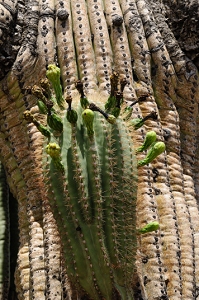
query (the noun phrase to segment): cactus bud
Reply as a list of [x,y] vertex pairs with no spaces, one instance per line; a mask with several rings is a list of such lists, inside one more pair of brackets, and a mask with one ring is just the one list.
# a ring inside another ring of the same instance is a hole
[[51,83],[55,92],[57,104],[59,105],[59,107],[63,109],[63,105],[64,101],[62,93],[62,87],[60,83],[60,68],[59,68],[55,65],[52,64],[48,66],[48,70],[46,71],[46,75],[49,80]]
[[47,118],[47,122],[50,127],[54,130],[61,132],[63,131],[63,123],[61,118],[55,113],[49,112]]
[[25,111],[24,114],[24,118],[27,122],[32,123],[33,123],[42,134],[43,135],[49,138],[50,138],[51,133],[50,132],[47,128],[38,122],[31,113],[30,111]]
[[114,124],[116,121],[116,117],[114,115],[108,114],[108,117],[106,118],[107,120],[110,124]]
[[33,123],[35,124],[37,128],[42,134],[43,135],[49,138],[50,138],[51,134],[49,130],[44,126],[38,122],[36,123],[38,124]]
[[118,107],[116,107],[114,108],[113,109],[111,112],[112,114],[116,119],[119,115],[120,113],[120,108]]
[[147,133],[145,137],[144,143],[135,151],[138,152],[142,152],[149,148],[149,146],[151,146],[156,140],[157,136],[155,132],[154,131],[151,131],[147,132]]
[[71,124],[75,124],[77,122],[78,116],[77,112],[75,110],[71,109],[69,110],[67,110],[67,114],[66,117],[67,115],[67,119]]
[[47,107],[43,101],[39,100],[37,102],[38,109],[39,107],[39,112],[42,114],[47,114],[48,112],[48,111]]
[[63,173],[64,174],[65,172],[64,167],[61,161],[61,155],[60,157],[61,151],[60,146],[58,144],[54,143],[49,143],[46,147],[46,153],[50,155],[57,169]]
[[50,155],[51,157],[51,158],[55,159],[60,158],[60,156],[61,150],[59,145],[55,143],[49,143],[46,147],[46,153]]
[[41,100],[45,103],[46,101],[46,99],[43,93],[42,88],[38,87],[40,86],[34,85],[31,89],[31,91],[32,95],[33,95],[37,98]]
[[150,150],[148,152],[147,156],[142,160],[138,161],[138,167],[143,166],[149,163],[153,160],[159,155],[164,152],[166,147],[165,146],[164,142],[158,142],[154,143]]
[[91,109],[85,109],[82,114],[82,117],[85,124],[87,128],[87,132],[89,137],[93,137],[94,133],[93,129],[94,113]]
[[159,228],[159,223],[156,221],[152,222],[151,222],[146,225],[142,228],[138,230],[139,235],[140,234],[143,234],[158,230]]
[[105,110],[108,111],[109,111],[116,106],[116,99],[115,94],[117,90],[117,88],[119,77],[118,73],[114,72],[113,73],[110,77],[111,85],[111,92],[109,97],[105,105]]

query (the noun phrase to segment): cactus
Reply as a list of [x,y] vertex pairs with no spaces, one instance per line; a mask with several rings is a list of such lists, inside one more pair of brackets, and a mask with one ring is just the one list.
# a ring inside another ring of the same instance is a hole
[[[135,214],[136,200],[136,179],[137,167],[131,135],[121,117],[117,118],[105,112],[94,103],[89,104],[85,110],[85,102],[81,102],[83,91],[79,89],[80,93],[80,103],[74,103],[75,107],[71,98],[66,99],[68,107],[63,117],[63,133],[58,138],[52,134],[45,149],[51,159],[47,158],[45,169],[49,197],[55,219],[59,219],[58,224],[62,240],[67,272],[73,287],[79,290],[83,289],[87,293],[94,299],[113,299],[116,295],[116,290],[122,299],[134,299],[132,284],[135,268],[136,238],[136,218]],[[146,233],[158,229],[157,221],[139,230],[139,233]],[[34,123],[45,137],[46,133],[41,131],[31,113],[25,112],[24,115],[27,121]],[[153,150],[151,154],[144,159],[149,162],[161,152],[163,148],[158,152]],[[54,129],[48,121],[48,112],[47,114],[47,122],[50,128]],[[112,89],[116,88],[114,81]],[[165,144],[159,141],[158,145]],[[52,80],[52,86],[56,85]]]
[[60,69],[54,65],[52,64],[48,66],[48,69],[46,73],[47,78],[48,78],[52,85],[55,93],[57,102],[60,108],[63,108],[63,104],[64,102],[62,94],[62,87],[60,81]]
[[[5,0],[1,7],[1,23],[6,25],[1,27],[0,114],[0,157],[6,171],[6,178],[13,196],[18,200],[19,246],[15,276],[17,300],[42,299],[94,299],[98,287],[97,297],[103,299],[107,296],[101,295],[103,275],[99,277],[100,269],[96,272],[94,284],[76,280],[73,275],[81,272],[88,260],[78,260],[69,240],[66,236],[66,228],[71,228],[62,216],[63,198],[69,200],[69,187],[74,185],[67,185],[67,164],[62,155],[66,150],[62,141],[64,135],[66,142],[66,128],[74,131],[81,123],[81,130],[76,139],[75,154],[82,159],[74,162],[70,182],[74,183],[83,177],[81,184],[86,185],[82,173],[74,174],[74,170],[86,165],[79,139],[84,138],[92,145],[98,160],[107,149],[111,149],[108,157],[118,155],[120,145],[104,144],[98,154],[100,140],[96,131],[96,122],[103,123],[100,132],[109,139],[104,130],[118,128],[121,121],[122,136],[130,132],[129,139],[135,151],[141,146],[149,131],[156,132],[158,142],[165,142],[166,150],[154,160],[137,169],[136,221],[137,247],[135,262],[130,263],[136,268],[132,288],[135,300],[173,299],[172,300],[197,299],[199,286],[199,223],[197,199],[199,194],[198,181],[198,69],[193,63],[197,64],[197,14],[192,13],[198,8],[194,1],[183,1],[129,0],[88,0],[42,1],[42,5],[37,1],[15,1]],[[113,300],[124,298],[132,292],[121,287],[124,281],[123,270],[118,269],[113,242],[104,238],[104,248],[109,261],[114,261],[113,265],[105,267],[114,269],[110,275]],[[60,66],[60,79],[58,73],[58,85],[61,105],[57,105],[56,92],[44,77],[48,65]],[[116,233],[116,237],[125,240],[125,223],[118,219],[122,225],[115,229],[110,227],[108,222],[111,211],[108,206],[103,211],[108,236]],[[94,110],[93,135],[89,138],[85,122],[81,119],[83,110],[91,108],[94,103],[102,112]],[[119,197],[123,191],[122,183],[116,188],[113,183],[122,177],[114,178],[111,186],[115,196]],[[56,128],[47,122],[48,114],[59,118],[60,128]],[[112,161],[106,161],[107,165],[97,164],[96,173],[103,175]],[[81,244],[81,235],[86,226],[76,225],[74,237],[78,235]],[[81,213],[91,219],[92,211],[83,210],[87,203],[83,202],[81,206]],[[137,151],[137,162],[145,160],[145,153]],[[151,222],[159,222],[159,230],[150,231]],[[36,98],[30,87],[41,84]],[[111,87],[110,74],[117,74],[114,88]],[[80,105],[75,86],[80,79]],[[24,111],[28,111],[32,116],[32,121],[24,119]],[[114,140],[121,141],[118,131],[111,136]],[[64,209],[70,211],[69,218],[73,212],[72,207],[65,205]],[[121,169],[122,160],[111,168]],[[89,173],[95,172],[92,164],[88,164]],[[140,235],[139,230],[144,228],[150,230]],[[17,245],[11,240],[12,250]],[[111,94],[111,101],[104,107]],[[85,295],[85,288],[92,296]],[[52,144],[55,151],[54,156],[51,148]],[[118,254],[124,250],[120,246]],[[128,155],[125,145],[125,158]],[[187,52],[191,60],[185,56]],[[109,192],[109,184],[105,190]],[[88,273],[93,271],[87,267]],[[88,170],[84,167],[83,174]],[[98,236],[95,241],[98,246]],[[196,36],[191,40],[195,31]]]
[[[102,296],[106,299],[113,299],[116,289],[123,299],[133,299],[133,295],[131,283],[133,277],[136,246],[135,225],[136,176],[136,167],[133,146],[128,132],[122,128],[122,120],[118,119],[116,124],[110,124],[99,113],[88,108],[81,108],[81,98],[78,106],[73,108],[69,105],[68,109],[63,117],[63,132],[57,142],[49,142],[45,149],[51,158],[47,160],[46,171],[48,175],[49,196],[52,207],[57,207],[54,211],[55,217],[59,219],[59,223],[68,275],[74,288],[85,291],[94,299],[98,299]],[[71,108],[75,113],[75,120],[71,119]],[[121,232],[122,223],[125,222],[125,231]],[[116,196],[114,188],[119,190]],[[118,193],[122,186],[123,192]],[[55,135],[51,140],[56,139]],[[131,181],[131,188],[128,187]],[[115,138],[119,135],[120,139]]]

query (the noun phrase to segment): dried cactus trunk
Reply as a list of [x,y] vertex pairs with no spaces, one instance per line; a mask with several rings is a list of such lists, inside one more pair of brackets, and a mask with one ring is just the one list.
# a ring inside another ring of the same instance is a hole
[[[2,2],[2,26],[0,50],[1,73],[0,92],[0,156],[6,172],[7,181],[11,191],[18,202],[19,234],[20,241],[15,280],[18,299],[70,299],[74,297],[80,298],[81,291],[76,294],[69,284],[65,267],[67,239],[63,240],[58,233],[58,228],[63,220],[52,213],[51,198],[47,193],[48,184],[43,173],[43,151],[44,139],[33,123],[27,124],[23,117],[23,112],[27,109],[44,123],[36,105],[37,100],[28,92],[30,86],[37,84],[45,75],[47,66],[52,63],[56,63],[60,66],[64,99],[71,95],[76,100],[75,82],[80,78],[84,85],[84,90],[89,99],[104,103],[110,92],[110,77],[113,69],[128,81],[123,93],[124,103],[128,108],[132,119],[145,117],[153,111],[158,115],[157,120],[148,119],[144,126],[134,132],[132,138],[134,147],[138,148],[142,143],[148,131],[155,131],[160,141],[165,141],[166,151],[148,165],[138,169],[137,218],[137,229],[154,220],[159,222],[161,230],[138,236],[138,245],[136,265],[138,274],[134,280],[134,298],[147,300],[164,299],[198,299],[199,282],[199,221],[197,200],[198,196],[198,108],[199,84],[197,67],[184,54],[167,23],[165,12],[169,13],[170,1],[124,0],[105,1],[95,0],[35,1],[20,1],[17,5],[9,1]],[[139,153],[136,158],[143,159],[145,154]],[[188,49],[195,62],[198,58]],[[137,99],[137,103],[131,106]]]

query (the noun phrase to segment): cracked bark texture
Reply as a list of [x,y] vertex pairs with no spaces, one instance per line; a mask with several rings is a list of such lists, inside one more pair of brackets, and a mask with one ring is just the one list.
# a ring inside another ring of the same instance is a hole
[[[80,299],[80,296],[70,289],[62,257],[61,242],[49,204],[42,172],[42,152],[43,138],[34,125],[27,125],[23,118],[23,112],[28,109],[37,116],[36,99],[27,93],[27,89],[37,83],[43,78],[48,64],[55,63],[60,66],[64,96],[75,95],[75,80],[82,79],[88,97],[97,92],[101,99],[107,98],[110,88],[110,76],[113,69],[128,80],[124,93],[125,102],[130,103],[142,96],[147,100],[134,106],[132,117],[145,116],[154,110],[158,115],[158,121],[148,120],[143,128],[135,132],[134,143],[139,146],[148,130],[156,131],[158,138],[166,143],[166,153],[149,165],[139,169],[139,179],[137,203],[137,226],[141,227],[153,220],[159,221],[160,229],[157,234],[149,233],[138,238],[137,264],[137,273],[135,277],[135,299],[161,300],[166,299],[176,300],[199,299],[199,218],[197,201],[199,192],[198,105],[199,94],[198,63],[198,48],[199,44],[198,27],[198,1],[142,0],[55,0],[26,0],[17,1],[5,0],[0,3],[0,79],[0,156],[5,168],[10,189],[18,203],[19,236],[20,240],[15,277],[17,295],[5,296],[0,299],[49,299]],[[143,158],[143,154],[139,154],[138,160]]]

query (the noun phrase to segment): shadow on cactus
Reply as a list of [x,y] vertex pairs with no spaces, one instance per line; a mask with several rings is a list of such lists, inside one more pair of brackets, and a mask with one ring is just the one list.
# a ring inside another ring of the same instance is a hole
[[143,150],[152,145],[149,155],[142,161],[137,163],[134,151],[134,147],[131,136],[120,111],[123,100],[124,81],[120,82],[120,90],[118,90],[119,82],[118,76],[115,72],[111,77],[111,94],[103,110],[98,103],[91,103],[84,94],[82,82],[78,81],[76,87],[80,94],[80,103],[75,103],[71,97],[67,98],[64,104],[60,82],[60,71],[55,65],[48,66],[47,76],[53,88],[46,79],[41,82],[41,87],[34,86],[31,91],[38,99],[38,106],[41,114],[46,115],[46,126],[41,125],[27,110],[23,115],[28,122],[33,122],[38,129],[47,138],[44,157],[45,171],[45,176],[48,188],[48,196],[60,233],[68,275],[73,288],[81,294],[86,292],[92,299],[104,299],[108,300],[120,298],[125,299],[133,299],[132,283],[135,270],[136,235],[158,229],[159,224],[152,224],[138,232],[136,228],[136,209],[137,167],[146,164],[163,151],[164,146],[159,147],[155,141],[154,133],[150,134],[151,141],[146,141]]

